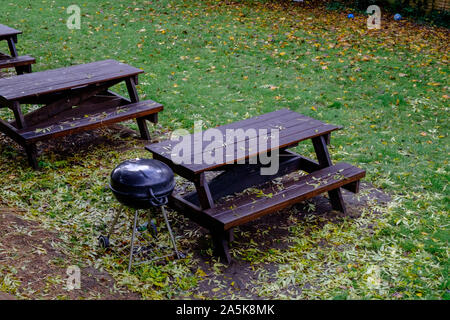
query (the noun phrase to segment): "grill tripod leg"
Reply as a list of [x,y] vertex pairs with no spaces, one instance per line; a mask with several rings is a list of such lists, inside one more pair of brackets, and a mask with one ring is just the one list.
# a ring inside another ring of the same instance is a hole
[[171,229],[169,221],[166,213],[165,208],[163,205],[161,208],[166,224],[167,228],[169,232],[172,244],[176,253],[178,259],[182,258],[181,257],[176,245],[175,239]]
[[114,228],[116,224],[121,212],[119,211],[118,211],[115,216],[113,222],[110,227],[109,233],[108,234],[108,238],[110,238],[111,237],[114,230]]
[[132,263],[133,259],[134,245],[134,241],[136,230],[137,221],[138,217],[138,210],[136,210],[135,213],[133,226],[132,233],[131,242],[130,255],[128,268],[128,272],[132,271],[131,270]]

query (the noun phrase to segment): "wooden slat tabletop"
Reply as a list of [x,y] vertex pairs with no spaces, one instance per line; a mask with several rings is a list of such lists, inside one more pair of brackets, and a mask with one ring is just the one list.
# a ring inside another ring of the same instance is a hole
[[15,29],[14,29],[2,24],[0,24],[0,37],[2,37],[14,35],[20,34],[23,32]]
[[[181,164],[179,165],[195,174],[210,170],[219,168],[224,165],[234,163],[239,160],[243,159],[247,159],[272,150],[292,146],[300,142],[311,138],[329,133],[335,130],[341,129],[341,127],[324,123],[320,121],[286,109],[276,111],[215,128],[221,131],[224,141],[226,141],[226,129],[256,129],[257,137],[250,137],[242,135],[235,139],[233,143],[222,145],[213,149],[205,150],[207,146],[211,144],[211,141],[202,141],[200,134],[193,134],[188,136],[191,142],[191,148],[190,163]],[[160,143],[149,145],[145,148],[151,152],[159,155],[172,162],[173,149],[180,141],[167,140]],[[267,129],[267,136],[266,143],[255,150],[251,148],[252,143],[257,143],[258,139],[259,129]],[[221,160],[213,164],[203,163],[194,163],[196,158],[200,158],[199,153],[201,153],[201,159],[205,159],[205,155],[214,157],[215,154],[222,154]],[[279,140],[278,144],[272,143],[272,137],[270,131],[274,129],[279,129]],[[203,132],[203,136],[208,133],[210,129]],[[243,146],[245,150],[241,150]]]
[[29,97],[41,95],[104,82],[134,76],[144,72],[142,70],[114,60],[105,60],[96,62],[68,67],[27,74],[8,78],[0,79],[0,95],[3,99],[11,101]]

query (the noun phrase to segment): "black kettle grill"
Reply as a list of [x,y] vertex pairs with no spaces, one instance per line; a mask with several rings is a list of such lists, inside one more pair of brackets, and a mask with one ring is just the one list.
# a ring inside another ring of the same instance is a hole
[[[174,250],[178,258],[184,257],[177,249],[175,241],[164,206],[168,203],[168,196],[172,193],[175,186],[174,173],[167,165],[157,160],[151,159],[134,159],[125,161],[120,164],[112,171],[111,175],[110,188],[118,201],[126,206],[136,209],[134,219],[131,242],[130,259],[128,269],[129,273],[132,265],[134,250],[134,239],[137,228],[138,212],[139,209],[149,209],[153,207],[160,207],[164,217],[171,239]],[[99,236],[99,245],[105,248],[109,247],[109,237],[111,236],[119,215],[118,212],[115,217],[108,236]],[[156,226],[151,222],[150,213],[147,228],[151,228],[156,234]],[[163,258],[164,257],[158,257],[152,260]]]
[[175,186],[174,175],[172,170],[165,164],[157,160],[149,159],[136,159],[125,161],[120,164],[112,171],[110,188],[118,201],[127,206],[137,209],[147,209],[151,207],[159,206],[167,204],[168,197],[172,192]]

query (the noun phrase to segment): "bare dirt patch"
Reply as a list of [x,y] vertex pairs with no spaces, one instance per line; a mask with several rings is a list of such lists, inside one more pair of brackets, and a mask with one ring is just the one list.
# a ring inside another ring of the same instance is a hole
[[75,290],[67,290],[67,276],[66,271],[68,266],[75,264],[72,259],[58,250],[59,239],[56,233],[43,229],[37,222],[26,220],[21,216],[20,211],[8,208],[0,208],[0,267],[1,271],[0,275],[1,285],[10,292],[0,292],[0,299],[12,299],[16,296],[20,298],[43,299],[138,299],[139,295],[128,291],[122,288],[116,288],[114,279],[109,274],[90,267],[81,268],[81,289]]

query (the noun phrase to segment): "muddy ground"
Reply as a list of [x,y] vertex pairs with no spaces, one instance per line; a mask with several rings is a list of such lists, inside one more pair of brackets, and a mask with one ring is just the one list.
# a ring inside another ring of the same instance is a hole
[[[14,268],[14,279],[20,281],[20,285],[17,290],[23,298],[32,298],[53,299],[58,297],[66,299],[136,299],[140,296],[122,289],[114,288],[114,281],[110,275],[105,272],[101,272],[93,268],[81,268],[81,289],[67,290],[67,267],[72,265],[71,259],[58,250],[59,237],[56,233],[43,229],[37,222],[27,220],[21,215],[21,211],[9,208],[0,208],[0,267]],[[14,298],[11,294],[0,293],[0,299]]]

